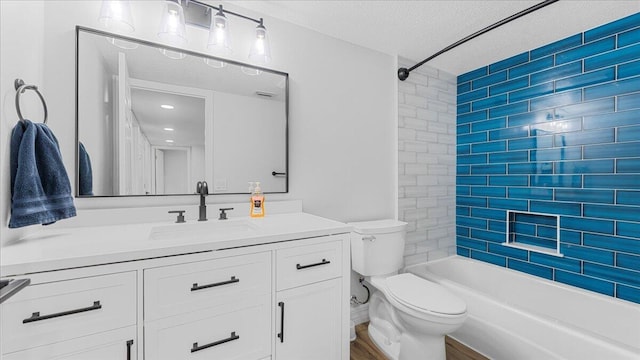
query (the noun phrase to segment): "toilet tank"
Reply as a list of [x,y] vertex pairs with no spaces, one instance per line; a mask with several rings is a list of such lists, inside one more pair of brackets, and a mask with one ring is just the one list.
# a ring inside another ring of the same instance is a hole
[[348,223],[354,228],[350,235],[351,247],[352,269],[363,276],[372,276],[388,274],[396,272],[403,267],[403,257],[405,240],[405,236],[407,223],[400,221],[388,219],[389,220],[380,220]]

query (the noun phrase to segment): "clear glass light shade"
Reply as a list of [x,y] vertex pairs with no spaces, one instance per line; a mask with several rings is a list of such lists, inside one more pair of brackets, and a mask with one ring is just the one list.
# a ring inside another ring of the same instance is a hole
[[207,44],[207,48],[221,54],[228,54],[232,53],[229,26],[229,22],[224,14],[221,5],[219,11],[212,17]]
[[206,64],[214,68],[222,68],[226,66],[227,65],[226,62],[219,60],[208,58],[204,58],[205,65]]
[[186,54],[182,52],[170,49],[161,48],[157,49],[164,55],[169,58],[177,60],[184,59],[186,56]]
[[170,1],[169,0],[164,2],[158,37],[164,42],[173,46],[178,46],[186,44],[187,40],[186,35],[185,20],[183,8],[178,2]]
[[99,16],[99,20],[105,28],[118,32],[127,33],[132,33],[135,29],[132,16],[130,2],[127,0],[103,0]]
[[255,68],[242,66],[241,69],[242,72],[247,75],[254,76],[261,75],[263,71]]
[[249,59],[259,64],[266,64],[271,61],[271,57],[269,41],[268,36],[266,29],[263,24],[261,18],[260,23],[256,28],[255,33],[255,38],[249,53]]

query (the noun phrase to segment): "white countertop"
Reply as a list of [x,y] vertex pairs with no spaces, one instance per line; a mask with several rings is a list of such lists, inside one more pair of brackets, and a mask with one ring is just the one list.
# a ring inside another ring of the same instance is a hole
[[[182,224],[172,224],[172,222],[131,224],[49,229],[45,229],[17,241],[11,242],[2,247],[0,253],[0,273],[2,277],[62,269],[151,258],[172,255],[230,248],[344,233],[351,231],[351,227],[343,223],[300,212],[296,213],[269,215],[263,218],[238,217],[221,221],[236,222],[249,225],[251,229],[241,232],[233,232],[223,235],[215,235],[216,239],[189,236],[164,239],[154,239],[150,237],[153,228],[175,226],[177,230]],[[197,222],[189,221],[191,228],[197,227]],[[209,220],[203,227],[212,223],[222,220]]]

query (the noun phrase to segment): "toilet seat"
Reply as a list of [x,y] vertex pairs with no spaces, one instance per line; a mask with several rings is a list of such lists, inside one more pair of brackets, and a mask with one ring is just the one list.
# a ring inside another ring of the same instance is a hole
[[430,313],[435,315],[450,316],[461,315],[466,313],[466,305],[464,301],[440,285],[418,277],[409,273],[405,273],[386,278],[386,286],[389,296],[402,305],[421,313]]

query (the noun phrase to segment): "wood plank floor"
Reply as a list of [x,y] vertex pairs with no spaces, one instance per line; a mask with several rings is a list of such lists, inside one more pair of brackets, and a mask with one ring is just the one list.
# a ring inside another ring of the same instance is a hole
[[[350,349],[351,351],[350,360],[387,360],[383,353],[379,351],[368,335],[368,331],[367,329],[368,323],[364,323],[356,326],[356,331],[357,339],[351,343]],[[464,345],[451,338],[446,337],[446,356],[447,360],[489,360],[487,358]]]

